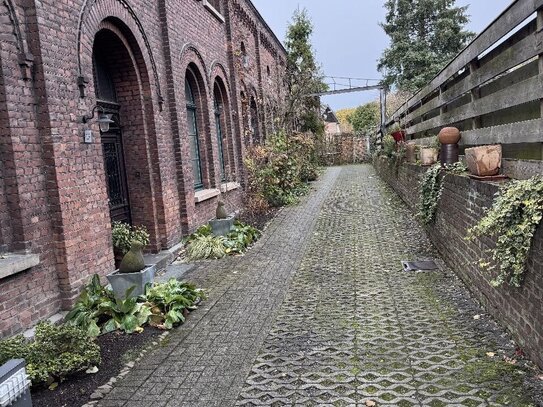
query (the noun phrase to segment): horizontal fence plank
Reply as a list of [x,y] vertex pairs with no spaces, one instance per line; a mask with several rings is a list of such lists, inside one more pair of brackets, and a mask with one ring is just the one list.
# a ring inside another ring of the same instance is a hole
[[482,53],[497,42],[506,35],[523,21],[543,6],[543,0],[518,0],[513,3],[490,25],[478,36],[452,61],[441,71],[437,75],[430,83],[423,88],[401,107],[398,110],[393,116],[396,117],[401,116],[406,110],[410,109],[419,104],[421,100],[429,95],[442,85],[450,78],[474,60]]
[[462,138],[460,144],[465,145],[500,144],[529,143],[534,143],[543,142],[543,122],[539,119],[525,121],[507,124],[472,130],[462,132]]
[[538,32],[528,36],[503,52],[494,59],[482,67],[478,69],[461,81],[445,91],[438,97],[433,99],[405,117],[402,121],[409,123],[413,120],[433,110],[441,107],[483,84],[493,78],[527,61],[536,56],[542,51],[543,39],[543,32]]
[[415,125],[407,129],[407,134],[412,134],[445,126],[476,117],[539,99],[543,96],[542,82],[539,76],[535,76],[531,78],[507,88],[501,90],[471,103],[467,104],[428,120]]

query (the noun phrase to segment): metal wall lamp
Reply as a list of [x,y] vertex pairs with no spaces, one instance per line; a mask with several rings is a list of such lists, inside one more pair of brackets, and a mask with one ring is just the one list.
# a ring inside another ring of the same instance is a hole
[[90,115],[84,115],[82,118],[82,122],[86,124],[87,123],[94,118],[95,112],[98,110],[102,110],[98,117],[97,121],[101,132],[104,133],[108,132],[110,128],[110,125],[115,122],[111,118],[113,114],[106,114],[104,109],[100,105],[96,105],[91,112]]

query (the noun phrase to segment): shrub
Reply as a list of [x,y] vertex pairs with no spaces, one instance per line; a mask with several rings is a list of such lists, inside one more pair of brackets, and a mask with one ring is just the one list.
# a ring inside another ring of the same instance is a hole
[[233,229],[228,235],[226,240],[224,244],[226,248],[226,254],[239,254],[245,252],[249,246],[258,240],[261,236],[261,232],[257,229],[251,226],[238,221],[236,221]]
[[112,239],[114,248],[119,251],[120,254],[124,255],[129,251],[132,241],[138,241],[144,245],[142,246],[147,246],[150,242],[150,236],[145,226],[132,226],[126,223],[117,221],[112,223]]
[[45,322],[37,325],[34,341],[28,342],[21,336],[5,340],[0,342],[0,365],[13,358],[25,358],[27,365],[27,372],[33,385],[40,385],[47,384],[63,379],[72,374],[96,365],[100,364],[100,348],[94,341],[90,341],[85,331],[76,327],[65,325],[55,326]]
[[288,137],[283,133],[277,133],[268,139],[265,146],[256,146],[248,150],[248,155],[245,161],[249,179],[250,201],[264,199],[270,206],[281,206],[295,203],[300,195],[304,194],[307,190],[304,183],[317,178],[317,171],[314,136],[308,133],[292,135]]

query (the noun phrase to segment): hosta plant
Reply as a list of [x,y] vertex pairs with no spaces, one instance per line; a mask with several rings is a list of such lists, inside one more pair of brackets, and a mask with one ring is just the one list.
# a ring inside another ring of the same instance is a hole
[[491,282],[493,286],[500,286],[506,282],[511,286],[519,287],[522,281],[535,232],[543,217],[543,177],[534,177],[528,180],[515,180],[500,187],[492,206],[478,224],[468,231],[468,240],[480,236],[496,236],[496,244],[494,248],[489,250],[492,262],[481,260],[480,264],[483,269],[492,270],[497,270],[497,275]]
[[185,321],[185,314],[186,310],[192,310],[199,301],[205,298],[203,291],[188,283],[179,281],[171,278],[168,282],[160,284],[156,284],[149,288],[146,294],[147,305],[151,311],[150,324],[156,326],[170,329],[174,326]]

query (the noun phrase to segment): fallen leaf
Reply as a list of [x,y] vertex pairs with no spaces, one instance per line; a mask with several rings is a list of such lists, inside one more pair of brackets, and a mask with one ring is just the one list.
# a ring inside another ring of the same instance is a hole
[[487,352],[486,354],[487,356],[492,358],[493,356],[494,358],[495,354],[494,352]]
[[479,320],[481,317],[481,315],[476,315],[474,316],[473,317],[474,320]]
[[366,400],[365,405],[368,407],[372,407],[376,406],[376,402],[372,400]]
[[54,390],[58,387],[59,383],[58,382],[54,382],[49,386],[49,390],[53,391]]
[[504,361],[507,363],[514,365],[517,363],[517,360],[512,358],[510,358],[506,356],[504,356]]
[[89,374],[94,374],[98,373],[99,370],[98,367],[94,366],[86,370],[86,373]]
[[542,381],[543,381],[543,375],[539,375],[537,378]]

